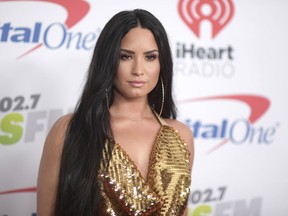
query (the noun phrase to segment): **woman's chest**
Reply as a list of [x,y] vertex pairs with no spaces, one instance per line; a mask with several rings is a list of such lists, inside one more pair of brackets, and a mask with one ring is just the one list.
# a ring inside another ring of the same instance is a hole
[[115,142],[122,148],[130,159],[135,164],[142,176],[146,179],[148,173],[150,158],[150,156],[160,131],[162,127],[158,126],[144,126],[140,124],[135,124],[130,126],[119,126],[113,128],[113,134]]

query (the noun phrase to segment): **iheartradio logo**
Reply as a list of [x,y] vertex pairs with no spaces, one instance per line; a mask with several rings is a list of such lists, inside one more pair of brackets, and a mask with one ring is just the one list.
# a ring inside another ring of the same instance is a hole
[[234,12],[234,6],[232,0],[180,0],[178,6],[178,11],[182,19],[186,24],[194,33],[199,39],[200,35],[200,25],[202,21],[207,20],[211,23],[212,31],[212,39],[229,23],[233,16]]

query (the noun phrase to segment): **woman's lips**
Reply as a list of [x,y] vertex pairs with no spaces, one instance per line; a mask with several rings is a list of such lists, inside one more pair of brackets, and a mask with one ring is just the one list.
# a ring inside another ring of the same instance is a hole
[[139,88],[143,86],[145,86],[143,85],[147,82],[141,81],[128,81],[129,84],[133,87]]

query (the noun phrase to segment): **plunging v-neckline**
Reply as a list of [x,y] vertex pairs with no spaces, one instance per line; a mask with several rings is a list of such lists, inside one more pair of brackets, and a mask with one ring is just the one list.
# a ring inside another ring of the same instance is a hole
[[133,165],[136,171],[145,183],[149,182],[148,181],[150,170],[152,157],[153,153],[158,145],[159,143],[159,138],[161,135],[164,128],[165,127],[170,127],[167,125],[161,125],[161,127],[158,132],[155,139],[154,143],[153,143],[149,157],[148,167],[146,177],[145,179],[143,175],[138,167],[134,161],[126,151],[124,148],[122,148],[120,144],[115,142],[115,146],[117,146],[123,153],[127,158],[129,162]]
[[171,127],[163,120],[162,120],[156,112],[152,111],[154,115],[160,124],[160,128],[157,133],[150,152],[146,177],[145,179],[144,176],[134,161],[127,152],[119,143],[114,140],[115,146],[117,146],[123,153],[127,158],[129,162],[133,165],[136,171],[137,172],[138,172],[141,179],[146,183],[148,182],[149,175],[150,171],[152,157],[153,153],[158,145],[159,143],[159,137],[161,136],[162,132],[165,127]]

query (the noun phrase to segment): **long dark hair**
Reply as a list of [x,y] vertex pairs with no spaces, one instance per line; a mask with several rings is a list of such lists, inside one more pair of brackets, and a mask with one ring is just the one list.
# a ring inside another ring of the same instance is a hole
[[[172,74],[173,66],[171,52],[166,32],[162,25],[156,17],[147,11],[139,9],[131,11],[124,11],[120,12],[111,18],[105,26],[100,35],[97,41],[90,66],[88,71],[86,83],[80,99],[77,104],[75,111],[68,128],[64,144],[61,160],[59,179],[55,209],[55,215],[64,216],[83,215],[87,216],[96,215],[98,205],[100,200],[99,189],[97,182],[97,177],[104,145],[107,138],[112,136],[109,111],[107,106],[106,93],[109,92],[109,106],[113,101],[113,80],[119,64],[120,48],[121,40],[131,28],[139,27],[149,29],[154,35],[159,50],[160,72],[160,76],[163,81],[165,92],[165,102],[161,116],[165,118],[176,118],[176,111],[172,95]],[[159,79],[157,84],[153,90],[149,93],[148,98],[149,103],[158,113],[161,109],[162,95],[161,79]]]

